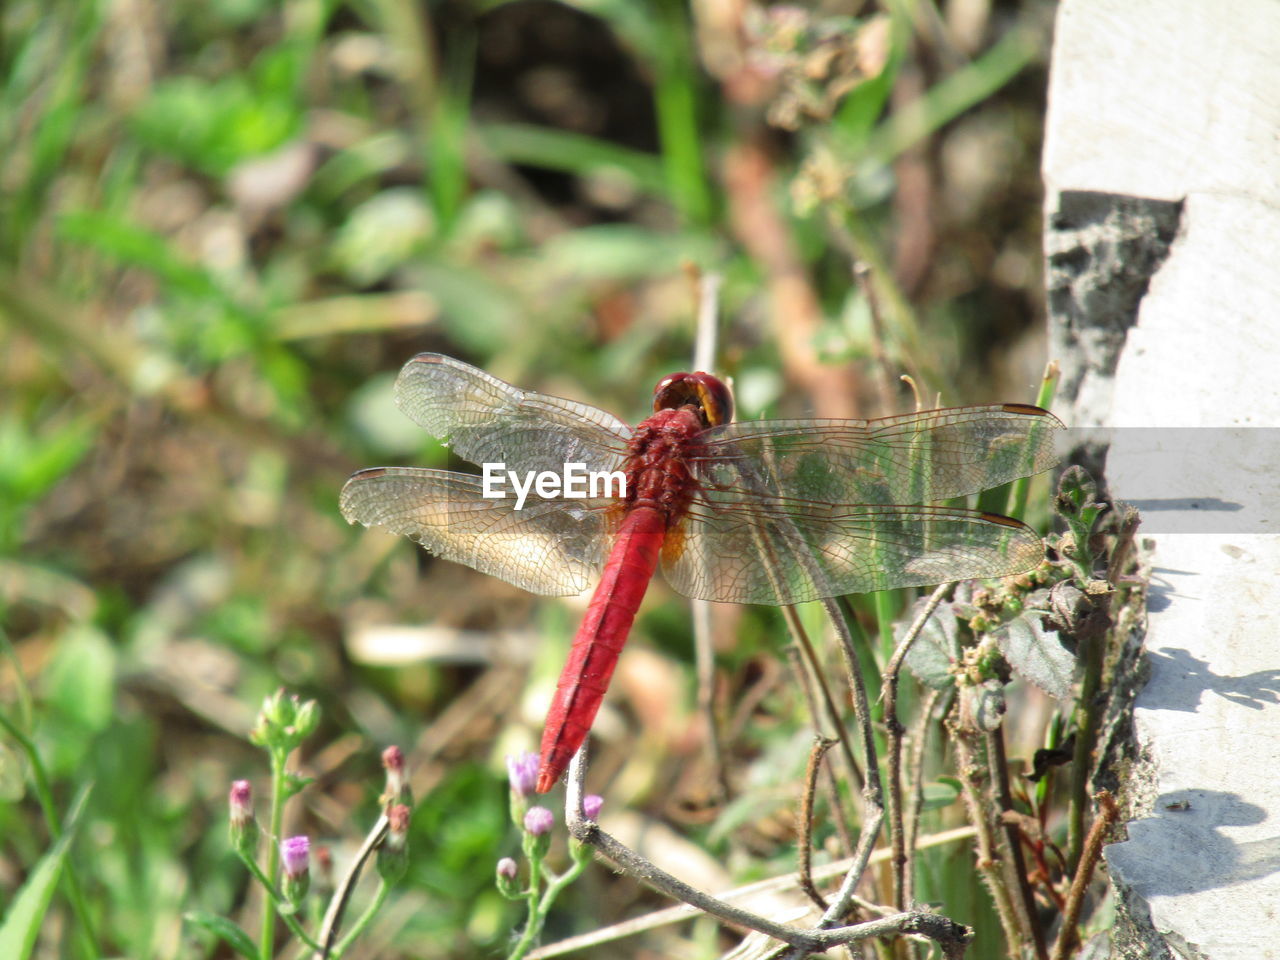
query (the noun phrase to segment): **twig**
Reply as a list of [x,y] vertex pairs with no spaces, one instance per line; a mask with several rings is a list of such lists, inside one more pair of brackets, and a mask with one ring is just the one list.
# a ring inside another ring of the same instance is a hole
[[[543,960],[614,941],[649,930],[695,918],[701,915],[698,909],[688,904],[679,904],[584,934],[568,938],[539,948],[528,955],[526,960]],[[742,886],[716,895],[720,900],[733,901],[795,888],[800,882],[799,872],[793,872]],[[919,845],[923,850],[973,838],[975,831],[970,825],[928,835]],[[843,875],[853,861],[850,857],[814,868],[813,877],[817,883]],[[867,913],[879,916],[891,916],[896,912],[892,909],[855,897],[853,903]],[[875,850],[870,861],[872,865],[887,862],[892,852],[883,847]]]
[[[843,800],[839,791],[837,779],[831,765],[823,765],[823,771],[825,784],[832,821],[839,836],[843,853],[847,857],[852,855],[855,843],[849,830]],[[819,736],[826,737],[821,728],[818,712],[818,707],[809,673],[805,668],[798,645],[792,644],[785,648],[785,656],[805,700],[808,712]],[[848,746],[846,737],[843,745]]]
[[909,806],[904,816],[905,850],[908,857],[908,867],[904,879],[904,897],[907,903],[915,901],[913,858],[920,846],[918,842],[919,822],[923,806],[924,769],[929,729],[935,722],[940,725],[948,711],[954,692],[953,686],[946,691],[929,690],[920,711],[914,732],[909,738],[912,745],[911,765],[908,781],[911,785]]
[[[715,706],[715,677],[711,606],[708,601],[696,598],[691,601],[699,710],[706,719],[708,741],[718,795],[716,799],[722,801],[729,797],[730,790],[722,749],[722,732]],[[717,349],[718,297],[723,278],[716,272],[702,272],[692,265],[687,268],[697,284],[697,310],[695,348],[692,360],[694,371],[712,371]]]
[[1009,857],[1007,874],[1020,895],[1020,901],[1014,901],[1019,923],[1032,943],[1038,960],[1048,960],[1048,954],[1043,930],[1041,926],[1023,855],[1020,830],[1014,818],[1003,816],[1007,812],[1012,812],[1014,808],[1008,777],[1008,768],[1003,735],[1003,726],[987,733],[987,751],[989,768],[995,799],[999,805],[1000,817]]
[[[870,851],[855,856],[835,901],[815,929],[807,930],[781,924],[741,909],[692,887],[648,861],[583,817],[581,807],[585,769],[585,750],[580,748],[570,765],[566,798],[566,821],[571,836],[579,842],[590,846],[631,877],[738,928],[758,931],[792,946],[802,956],[870,938],[915,933],[922,934],[939,943],[946,957],[960,957],[972,934],[966,927],[942,916],[919,912],[899,913],[888,917],[836,928],[834,918],[843,915],[852,899],[852,887],[865,870]],[[874,829],[865,827],[859,846],[877,832],[884,813],[878,809]]]
[[[824,672],[820,668],[816,652],[795,608],[789,605],[780,608],[789,631],[795,640],[808,669],[807,675],[811,677],[821,695],[821,702],[830,730],[819,732],[839,739],[842,754],[848,768],[851,781],[861,791],[865,786],[864,775],[853,752],[846,727],[825,680]],[[818,720],[817,714],[814,714],[815,725]]]
[[997,836],[989,812],[993,805],[991,798],[988,767],[981,756],[983,739],[980,732],[973,725],[973,718],[964,716],[963,690],[962,697],[948,724],[956,750],[966,809],[977,832],[977,870],[989,889],[1010,951],[1015,950],[1021,939],[1016,910],[1000,867]]
[[327,960],[334,948],[342,918],[364,864],[385,837],[389,821],[384,812],[376,822],[353,860],[346,874],[337,886],[327,908],[316,938],[322,948],[315,954],[316,960]]
[[1088,834],[1079,866],[1072,880],[1063,917],[1062,927],[1053,954],[1053,960],[1066,960],[1077,939],[1077,928],[1085,897],[1093,872],[1096,867],[1107,832],[1118,816],[1119,811],[1114,799],[1108,791],[1102,790],[1094,797],[1101,809]]
[[826,753],[837,741],[833,739],[817,737],[809,755],[800,813],[800,835],[798,839],[798,849],[800,860],[801,887],[819,909],[824,911],[829,905],[817,889],[811,876],[812,862],[812,828],[814,801],[817,779],[823,766],[822,760]]
[[882,696],[884,703],[884,718],[887,731],[887,757],[889,804],[889,826],[893,856],[892,864],[893,904],[899,909],[905,909],[906,871],[907,863],[901,785],[901,759],[903,727],[897,716],[898,682],[901,668],[911,647],[950,589],[952,584],[942,584],[937,587],[898,645],[882,674]]
[[[862,828],[851,864],[838,891],[819,922],[819,928],[831,928],[844,916],[850,905],[854,892],[864,873],[884,818],[883,791],[880,779],[874,730],[872,725],[870,706],[856,650],[853,645],[852,612],[845,598],[830,598],[823,601],[836,633],[850,686],[855,717],[863,743],[866,782],[863,789],[864,809]],[[787,954],[788,960],[799,960],[804,954],[798,950]]]

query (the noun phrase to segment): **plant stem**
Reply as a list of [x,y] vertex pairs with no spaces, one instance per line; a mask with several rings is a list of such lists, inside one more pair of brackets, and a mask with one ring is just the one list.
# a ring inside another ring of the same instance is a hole
[[[1020,832],[1016,822],[1001,815],[1000,820],[1004,832],[1009,859],[1008,864],[1009,879],[1021,897],[1013,901],[1025,940],[1031,939],[1038,960],[1049,960],[1043,931],[1040,924],[1033,893],[1027,878],[1027,871],[1022,849]],[[987,752],[994,797],[1000,814],[1014,809],[1009,780],[1002,726],[987,733]]]
[[956,750],[963,793],[970,820],[977,832],[977,869],[992,897],[1007,944],[1008,956],[1017,957],[1021,939],[1016,911],[1001,869],[998,841],[991,814],[993,809],[988,765],[982,755],[982,735],[968,724],[962,716],[954,715],[949,724]]
[[272,894],[277,888],[279,878],[280,856],[279,848],[285,789],[285,771],[288,753],[276,748],[270,750],[272,779],[268,839],[268,865],[265,873],[269,899],[264,908],[259,948],[261,960],[271,960],[274,955],[275,920],[276,912],[274,905],[270,901]]
[[889,826],[892,850],[893,905],[899,910],[905,909],[906,872],[907,862],[902,796],[901,769],[902,740],[904,729],[897,716],[898,683],[901,667],[912,645],[949,590],[951,584],[942,584],[936,588],[892,655],[883,672],[881,686],[884,718],[887,732],[886,758],[889,801]]
[[1077,926],[1088,886],[1099,857],[1107,831],[1120,813],[1114,799],[1108,791],[1102,790],[1096,797],[1101,812],[1090,830],[1082,861],[1073,878],[1063,916],[1063,922],[1052,960],[1066,960],[1077,939]]
[[333,949],[330,953],[330,957],[341,957],[345,952],[365,930],[382,907],[393,885],[381,878],[373,900],[357,920],[348,933]]
[[271,903],[279,913],[281,918],[295,935],[313,951],[321,949],[320,944],[306,933],[297,919],[296,915],[291,911],[291,906],[284,898],[275,887],[269,884],[268,877],[251,857],[240,854],[241,860],[258,881],[265,889]]
[[1092,764],[1092,757],[1099,713],[1096,702],[1100,688],[1104,657],[1104,633],[1090,632],[1089,636],[1082,638],[1087,644],[1080,695],[1076,707],[1076,738],[1071,770],[1071,790],[1068,829],[1068,843],[1067,862],[1069,870],[1074,874],[1079,864],[1084,843],[1086,815],[1090,805],[1088,790]]
[[337,946],[335,942],[345,909],[365,863],[385,837],[389,824],[388,817],[384,812],[370,830],[344,876],[338,884],[330,900],[316,938],[319,945],[313,960],[327,960]]

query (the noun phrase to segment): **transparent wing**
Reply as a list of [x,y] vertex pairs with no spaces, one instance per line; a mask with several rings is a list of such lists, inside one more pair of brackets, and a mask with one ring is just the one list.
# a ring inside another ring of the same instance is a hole
[[664,549],[663,570],[672,587],[686,596],[716,601],[778,605],[875,590],[934,584],[969,578],[1014,575],[1034,568],[1044,557],[1043,543],[1033,530],[1017,521],[996,515],[941,507],[881,505],[823,505],[771,497],[749,507],[735,500],[717,503],[713,492],[695,502],[680,529]]
[[620,469],[632,429],[608,412],[587,405],[518,388],[446,355],[423,353],[410,360],[402,369],[394,387],[396,402],[402,411],[432,435],[448,443],[455,452],[472,463],[506,463],[507,469],[521,472],[551,470],[561,474],[566,463],[584,463],[588,471],[612,471]]
[[940,409],[873,420],[746,421],[713,428],[700,435],[701,447],[691,466],[703,488],[743,487],[759,495],[810,501],[818,505],[926,503],[974,493],[1048,468],[1058,461],[1054,449],[1055,434],[1063,425],[1049,413],[1031,405],[1007,404]]
[[397,467],[381,467],[359,471],[348,480],[340,495],[340,509],[348,522],[382,526],[416,540],[431,553],[497,577],[532,593],[564,597],[582,592],[601,567],[611,536],[614,500],[542,500],[531,493],[521,510],[514,510],[515,498],[484,499],[479,478],[448,471]]

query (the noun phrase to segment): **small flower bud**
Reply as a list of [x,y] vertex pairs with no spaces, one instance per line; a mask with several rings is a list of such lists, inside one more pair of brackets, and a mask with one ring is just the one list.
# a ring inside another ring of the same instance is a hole
[[297,905],[305,895],[309,886],[309,860],[310,842],[309,837],[302,835],[283,839],[280,844],[280,853],[284,871],[284,893],[290,903]]
[[314,733],[319,723],[320,718],[318,704],[313,700],[308,700],[300,703],[296,711],[293,725],[293,735],[296,739],[295,743],[300,742]]
[[596,795],[588,795],[583,798],[582,808],[583,816],[588,820],[595,821],[598,817],[604,802],[603,797]]
[[404,875],[407,869],[408,831],[410,816],[410,808],[403,804],[394,804],[387,810],[388,824],[388,832],[378,851],[376,863],[379,874],[382,878],[390,883],[398,882]]
[[282,688],[265,700],[250,735],[252,743],[275,750],[292,750],[317,728],[319,721],[319,710],[315,701],[302,701]]
[[410,803],[410,796],[405,774],[405,763],[403,754],[399,747],[393,745],[387,747],[382,754],[382,762],[386,775],[386,786],[380,799],[383,807],[399,802]]
[[526,831],[534,836],[540,836],[550,831],[554,825],[554,814],[547,808],[535,806],[529,809],[524,818],[524,826]]
[[296,709],[298,701],[296,696],[288,694],[284,688],[278,688],[273,695],[265,699],[262,711],[268,722],[277,727],[285,727],[293,724],[296,714]]
[[522,797],[527,797],[533,793],[538,778],[539,760],[538,755],[522,750],[519,754],[507,756],[507,765],[510,783],[512,791]]
[[496,884],[501,894],[509,899],[517,899],[520,895],[518,884],[518,867],[514,859],[505,856],[496,863]]
[[251,787],[249,780],[239,780],[232,783],[229,796],[229,818],[231,842],[234,849],[244,857],[252,857],[256,848],[259,832],[253,813]]
[[525,850],[531,859],[544,857],[550,846],[551,837],[550,833],[555,821],[554,814],[547,808],[535,806],[529,808],[524,817],[523,824],[526,835]]

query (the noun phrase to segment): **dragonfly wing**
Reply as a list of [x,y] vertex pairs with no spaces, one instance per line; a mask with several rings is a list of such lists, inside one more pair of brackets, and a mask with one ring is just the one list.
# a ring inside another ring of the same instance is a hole
[[347,522],[381,526],[415,540],[436,556],[463,564],[539,595],[566,596],[580,594],[603,564],[611,513],[605,507],[613,501],[589,500],[543,500],[531,494],[521,510],[514,509],[515,498],[483,498],[480,478],[448,471],[383,466],[359,471],[345,484],[340,497],[340,508]]
[[837,505],[816,509],[812,504],[775,498],[747,506],[741,503],[717,504],[712,496],[700,496],[664,552],[664,573],[673,588],[686,596],[722,602],[789,604],[846,594],[910,586],[922,586],[969,578],[1013,575],[1031,570],[1044,559],[1043,542],[1032,529],[1011,518],[961,509],[888,505]]
[[699,481],[707,487],[743,487],[765,495],[816,502],[820,505],[925,503],[973,493],[1045,470],[1056,463],[1055,435],[1063,426],[1052,414],[1031,405],[1001,404],[933,410],[873,420],[746,421],[712,428],[701,435],[702,445],[693,465]]
[[627,454],[626,444],[633,430],[613,415],[589,405],[517,388],[474,367],[444,355],[423,353],[410,360],[402,369],[393,388],[398,407],[433,436],[447,442],[454,451],[472,463],[505,463],[507,469],[521,472],[550,470],[562,475],[567,463],[584,463],[586,471],[618,471]]

